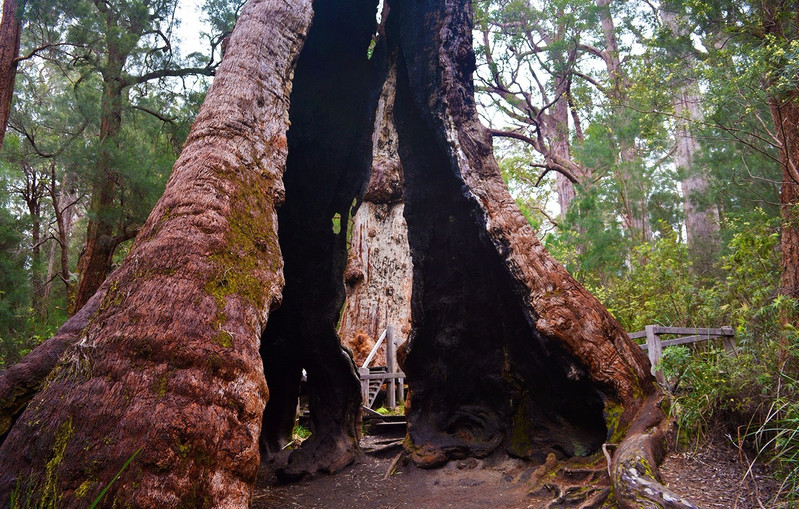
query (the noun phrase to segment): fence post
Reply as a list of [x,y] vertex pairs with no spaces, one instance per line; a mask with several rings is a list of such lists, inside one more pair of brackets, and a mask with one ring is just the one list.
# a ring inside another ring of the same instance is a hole
[[652,373],[655,377],[658,383],[665,384],[665,379],[661,369],[655,368],[660,360],[662,352],[662,345],[659,336],[655,334],[655,325],[647,325],[645,328],[648,354],[651,364]]
[[393,374],[396,373],[396,346],[394,338],[394,333],[393,326],[389,325],[387,326],[386,341],[386,361],[389,378],[387,386],[387,404],[388,408],[392,408],[396,407],[396,379]]
[[361,385],[362,399],[362,405],[369,407],[369,380],[362,377],[365,375],[369,375],[370,371],[367,367],[359,367],[358,370]]
[[737,355],[735,347],[734,334],[734,330],[731,326],[726,326],[721,328],[724,334],[722,338],[723,347],[728,354]]

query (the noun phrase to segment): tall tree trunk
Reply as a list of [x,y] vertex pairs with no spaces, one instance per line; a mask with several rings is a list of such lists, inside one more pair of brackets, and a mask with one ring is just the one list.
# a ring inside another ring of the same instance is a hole
[[[718,209],[714,203],[706,204],[709,186],[705,170],[695,162],[695,158],[701,147],[693,132],[693,127],[704,120],[700,105],[700,95],[697,82],[692,76],[675,87],[672,102],[675,108],[676,120],[675,140],[677,147],[675,161],[676,165],[683,175],[681,183],[687,240],[689,252],[694,260],[695,267],[701,274],[711,270],[720,245],[720,224]],[[664,24],[675,38],[687,37],[686,30],[680,26],[678,13],[671,10],[664,4],[661,8],[661,17]],[[693,63],[693,56],[684,54],[673,55],[686,63]]]
[[2,22],[0,22],[0,147],[1,149],[11,109],[16,72],[18,65],[18,57],[20,45],[21,23],[18,17],[21,5],[18,0],[3,0]]
[[26,206],[31,223],[30,273],[32,294],[31,303],[35,313],[39,316],[43,316],[42,297],[44,285],[42,271],[42,240],[41,236],[42,224],[41,209],[46,187],[46,182],[42,180],[43,175],[35,168],[24,162],[20,165],[25,179],[25,189],[17,189],[21,194]]
[[[116,236],[112,210],[118,186],[116,174],[113,167],[114,151],[119,148],[117,138],[121,129],[123,94],[121,75],[123,61],[109,62],[108,66],[114,73],[105,77],[104,92],[101,103],[100,146],[95,177],[88,212],[89,219],[87,229],[85,245],[80,257],[77,269],[78,279],[71,305],[71,313],[78,311],[98,289],[112,269],[113,255],[121,239]],[[110,58],[119,57],[119,51],[109,51]]]
[[[258,466],[258,435],[267,392],[257,345],[270,311],[279,301],[283,280],[275,208],[283,198],[282,175],[286,159],[290,76],[311,19],[311,2],[263,1],[249,3],[243,10],[226,55],[164,192],[125,261],[89,303],[97,312],[76,314],[66,325],[78,339],[60,358],[60,362],[0,447],[0,505],[7,506],[12,489],[20,501],[30,496],[33,505],[78,506],[93,500],[138,450],[138,454],[103,497],[102,505],[222,507],[247,507]],[[21,370],[10,370],[2,379],[32,379]],[[268,41],[269,57],[264,58],[264,41]]]
[[45,298],[48,302],[53,279],[55,274],[55,251],[59,253],[58,263],[59,265],[58,274],[65,286],[65,293],[68,298],[72,293],[72,283],[70,279],[69,260],[69,241],[71,234],[76,198],[72,189],[74,174],[68,171],[64,174],[59,190],[54,164],[52,163],[49,190],[55,218],[57,239],[51,244],[51,249],[47,280],[45,291]]
[[[792,329],[799,326],[799,313],[796,309],[796,302],[799,302],[799,79],[792,74],[792,87],[777,86],[773,77],[764,76],[764,86],[767,92],[768,104],[774,125],[774,136],[778,141],[778,147],[782,172],[782,183],[780,193],[781,223],[781,270],[780,293],[793,300],[780,311],[780,319],[785,329]],[[760,5],[761,21],[764,33],[772,37],[776,43],[793,44],[799,37],[799,27],[795,24],[799,11],[794,3],[783,4],[766,2]],[[794,373],[799,367],[799,358],[791,353],[790,334],[783,332],[780,337],[780,345],[778,355],[779,368],[783,369],[792,358],[790,369]]]
[[44,317],[46,313],[46,308],[43,304],[44,283],[42,272],[42,253],[41,224],[41,203],[38,198],[28,203],[29,212],[31,219],[31,276],[32,306],[37,316]]
[[[362,200],[353,218],[348,261],[344,276],[347,289],[347,295],[339,329],[342,343],[352,349],[357,366],[362,363],[385,328],[391,324],[400,337],[407,338],[411,328],[410,305],[412,281],[412,264],[408,243],[407,225],[403,216],[404,206],[402,201],[404,184],[403,172],[398,152],[398,139],[394,121],[394,99],[396,88],[396,55],[394,55],[378,104],[373,139],[371,171]],[[382,348],[373,361],[373,365],[386,365]]]
[[[571,161],[570,135],[569,128],[568,86],[569,77],[562,73],[555,76],[555,88],[554,95],[557,99],[551,108],[551,114],[544,118],[547,125],[547,131],[550,135],[550,152],[561,161]],[[556,184],[561,218],[565,218],[570,206],[576,195],[575,186],[564,174],[558,173],[556,177]]]
[[[799,302],[799,93],[794,92],[784,99],[771,97],[769,105],[777,136],[780,141],[780,160],[782,168],[782,183],[780,195],[780,202],[782,219],[781,232],[781,270],[780,293]],[[792,307],[781,311],[781,318],[785,326],[799,327],[799,319],[797,313]],[[790,340],[783,335],[781,339],[781,345],[778,360],[782,367],[790,357]]]
[[615,26],[610,9],[612,0],[596,0],[605,43],[605,48],[601,55],[605,63],[611,85],[607,92],[613,111],[613,121],[618,124],[615,129],[617,133],[618,167],[616,181],[619,188],[622,222],[625,230],[630,237],[640,242],[648,241],[652,235],[647,212],[648,190],[644,181],[637,175],[640,164],[640,157],[628,128],[627,109],[629,102],[628,91],[631,85],[621,64],[618,43],[615,33]]

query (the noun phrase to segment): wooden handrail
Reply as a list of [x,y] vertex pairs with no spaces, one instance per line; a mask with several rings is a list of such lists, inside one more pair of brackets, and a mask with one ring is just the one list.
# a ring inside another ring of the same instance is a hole
[[[662,371],[657,366],[662,355],[662,347],[693,343],[708,340],[712,338],[722,338],[723,344],[726,351],[734,354],[735,350],[734,339],[734,329],[729,326],[717,328],[668,327],[652,325],[647,325],[644,331],[630,333],[629,338],[634,339],[646,338],[646,343],[638,346],[647,351],[652,367],[652,372],[659,383],[666,384]],[[661,340],[659,336],[669,334],[681,336],[673,339]]]
[[371,363],[383,341],[385,340],[387,333],[387,329],[383,331],[383,332],[368,356],[361,367],[366,368]]

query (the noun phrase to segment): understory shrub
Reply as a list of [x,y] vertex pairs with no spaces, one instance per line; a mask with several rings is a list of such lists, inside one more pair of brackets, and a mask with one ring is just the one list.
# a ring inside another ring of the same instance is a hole
[[660,228],[660,237],[629,250],[627,269],[599,285],[595,276],[580,277],[585,285],[601,300],[629,332],[640,331],[647,325],[698,327],[734,326],[736,350],[734,356],[724,350],[719,340],[665,348],[660,366],[674,394],[673,410],[678,426],[680,443],[690,447],[713,436],[728,436],[760,460],[770,462],[783,482],[778,499],[792,503],[799,502],[799,360],[799,334],[784,317],[797,315],[797,302],[779,294],[780,275],[779,218],[768,217],[761,209],[727,220],[725,247],[714,269],[703,275],[695,270],[687,248],[672,229]]

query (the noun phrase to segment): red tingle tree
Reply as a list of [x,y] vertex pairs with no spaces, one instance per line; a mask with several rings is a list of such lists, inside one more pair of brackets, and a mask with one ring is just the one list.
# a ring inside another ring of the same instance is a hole
[[[342,348],[335,329],[343,302],[349,216],[376,172],[373,137],[379,104],[393,103],[393,122],[413,273],[411,329],[404,364],[412,396],[406,453],[419,466],[434,467],[456,458],[504,453],[538,462],[552,455],[563,461],[607,452],[613,496],[621,507],[689,507],[659,483],[657,471],[669,422],[662,406],[667,402],[651,375],[649,361],[606,310],[546,253],[508,192],[492,154],[491,136],[478,121],[474,101],[471,3],[464,0],[396,1],[384,6],[383,24],[375,26],[376,1],[250,0],[228,43],[226,54],[165,191],[125,259],[89,302],[49,340],[0,377],[0,506],[13,499],[37,505],[77,506],[93,501],[121,469],[100,503],[150,507],[244,507],[249,503],[260,460],[280,449],[293,425],[300,377],[306,371],[313,436],[292,454],[278,474],[288,480],[319,471],[335,472],[353,461],[358,452],[360,389],[353,360]],[[608,501],[609,489],[585,490],[585,505]],[[386,76],[397,82],[386,89]]]

